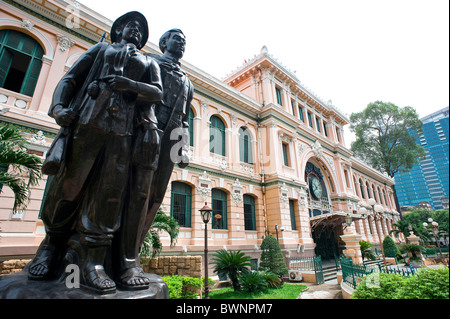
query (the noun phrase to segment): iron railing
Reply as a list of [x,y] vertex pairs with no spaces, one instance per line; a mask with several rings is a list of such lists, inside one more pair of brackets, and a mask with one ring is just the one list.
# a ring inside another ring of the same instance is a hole
[[349,285],[355,289],[363,277],[373,273],[385,273],[389,274],[394,273],[404,276],[410,276],[414,275],[414,269],[401,268],[389,267],[386,268],[379,263],[376,265],[367,266],[369,265],[356,265],[352,263],[351,259],[341,257],[340,262],[342,273],[342,280]]

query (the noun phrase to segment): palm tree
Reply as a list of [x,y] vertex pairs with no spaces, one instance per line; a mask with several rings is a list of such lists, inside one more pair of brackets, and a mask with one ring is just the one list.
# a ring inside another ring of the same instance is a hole
[[364,259],[375,260],[376,258],[376,257],[372,250],[373,245],[369,242],[362,240],[359,243],[363,261],[364,264]]
[[395,234],[398,238],[398,235],[403,234],[405,236],[407,243],[408,241],[407,237],[410,235],[410,229],[409,231],[410,224],[407,222],[403,220],[400,220],[398,221],[392,225],[395,228],[388,233],[393,234],[391,233]]
[[146,236],[143,243],[142,248],[140,255],[142,257],[147,257],[151,256],[153,258],[158,255],[159,255],[162,249],[162,244],[158,233],[162,230],[166,231],[169,235],[170,239],[170,246],[172,247],[176,242],[179,232],[180,227],[178,223],[174,218],[166,214],[159,208],[152,225]]
[[[30,190],[31,186],[38,185],[41,174],[42,159],[35,155],[29,154],[26,145],[27,139],[23,137],[18,129],[12,126],[9,125],[0,127],[0,184],[9,187],[14,193],[15,198],[13,208],[13,212],[25,209],[29,201],[30,195]],[[24,174],[28,174],[28,182],[24,180]],[[0,191],[3,189],[0,186]]]
[[228,275],[232,283],[234,291],[240,290],[238,278],[240,274],[248,271],[248,269],[251,265],[251,260],[249,256],[245,256],[240,250],[236,251],[227,251],[222,249],[214,253],[214,257],[210,263],[215,265],[214,271],[222,275]]

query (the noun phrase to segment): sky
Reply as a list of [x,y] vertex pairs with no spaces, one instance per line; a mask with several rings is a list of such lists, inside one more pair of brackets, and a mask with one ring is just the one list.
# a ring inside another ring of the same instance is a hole
[[[161,0],[157,1],[129,0],[124,1],[110,0],[78,1],[112,20],[129,11],[139,11],[146,16],[149,26],[149,41],[156,44],[163,33],[172,28],[180,28],[187,37],[187,45],[184,60],[217,78],[222,79],[259,53],[264,44],[273,57],[286,68],[295,73],[301,84],[324,102],[331,100],[334,106],[349,117],[351,113],[361,111],[371,102],[378,101],[391,102],[400,107],[413,106],[421,118],[449,105],[449,0],[443,0],[276,0]],[[346,143],[349,148],[352,138],[346,126]]]

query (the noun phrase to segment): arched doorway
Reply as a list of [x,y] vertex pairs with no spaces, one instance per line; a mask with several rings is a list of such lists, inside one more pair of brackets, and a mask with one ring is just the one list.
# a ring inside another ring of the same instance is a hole
[[312,232],[312,237],[316,245],[315,250],[315,254],[322,257],[322,260],[331,260],[340,254],[341,250],[339,242],[342,231],[343,216],[333,214],[333,209],[329,195],[332,184],[327,179],[319,165],[314,162],[307,162],[305,169],[305,180],[308,185],[308,206]]

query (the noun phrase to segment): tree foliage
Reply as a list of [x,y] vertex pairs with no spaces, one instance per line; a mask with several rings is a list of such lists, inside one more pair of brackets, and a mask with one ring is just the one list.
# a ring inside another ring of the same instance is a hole
[[377,258],[372,250],[373,246],[371,243],[367,241],[362,240],[358,243],[360,244],[360,248],[363,260],[364,263],[364,259],[370,260],[374,260]]
[[248,272],[251,265],[251,258],[240,251],[227,251],[222,249],[214,253],[214,257],[210,263],[214,265],[214,271],[221,275],[228,275],[232,283],[234,291],[240,290],[240,286],[238,278],[243,273]]
[[[20,210],[25,209],[29,201],[30,191],[30,187],[38,184],[41,177],[41,170],[42,160],[37,155],[29,154],[26,145],[27,141],[18,129],[10,125],[0,127],[0,184],[11,188],[15,196],[13,208],[13,212]],[[24,180],[25,175],[28,175],[28,182]]]
[[266,270],[271,272],[279,276],[283,276],[285,274],[289,271],[285,263],[278,241],[271,235],[267,235],[262,242],[261,247],[262,252],[261,257],[260,270]]
[[425,157],[425,149],[416,143],[416,137],[423,132],[422,123],[417,114],[414,108],[407,106],[402,108],[390,103],[377,101],[369,104],[362,112],[351,114],[350,119],[351,124],[350,128],[356,134],[356,140],[352,143],[351,148],[355,155],[376,169],[386,173],[392,178],[396,172],[407,172],[423,158]]
[[[352,295],[352,299],[449,299],[449,270],[446,266],[440,269],[424,268],[417,271],[414,276],[408,277],[404,277],[398,274],[375,273],[364,277]],[[379,276],[377,281],[374,280],[374,276]]]
[[162,248],[162,243],[160,239],[159,232],[162,230],[166,231],[169,235],[170,239],[170,245],[171,247],[175,244],[178,237],[180,227],[178,223],[174,218],[170,216],[165,214],[161,209],[159,209],[151,226],[144,240],[140,254],[141,257],[147,257],[151,256],[152,258],[156,256],[161,252]]

